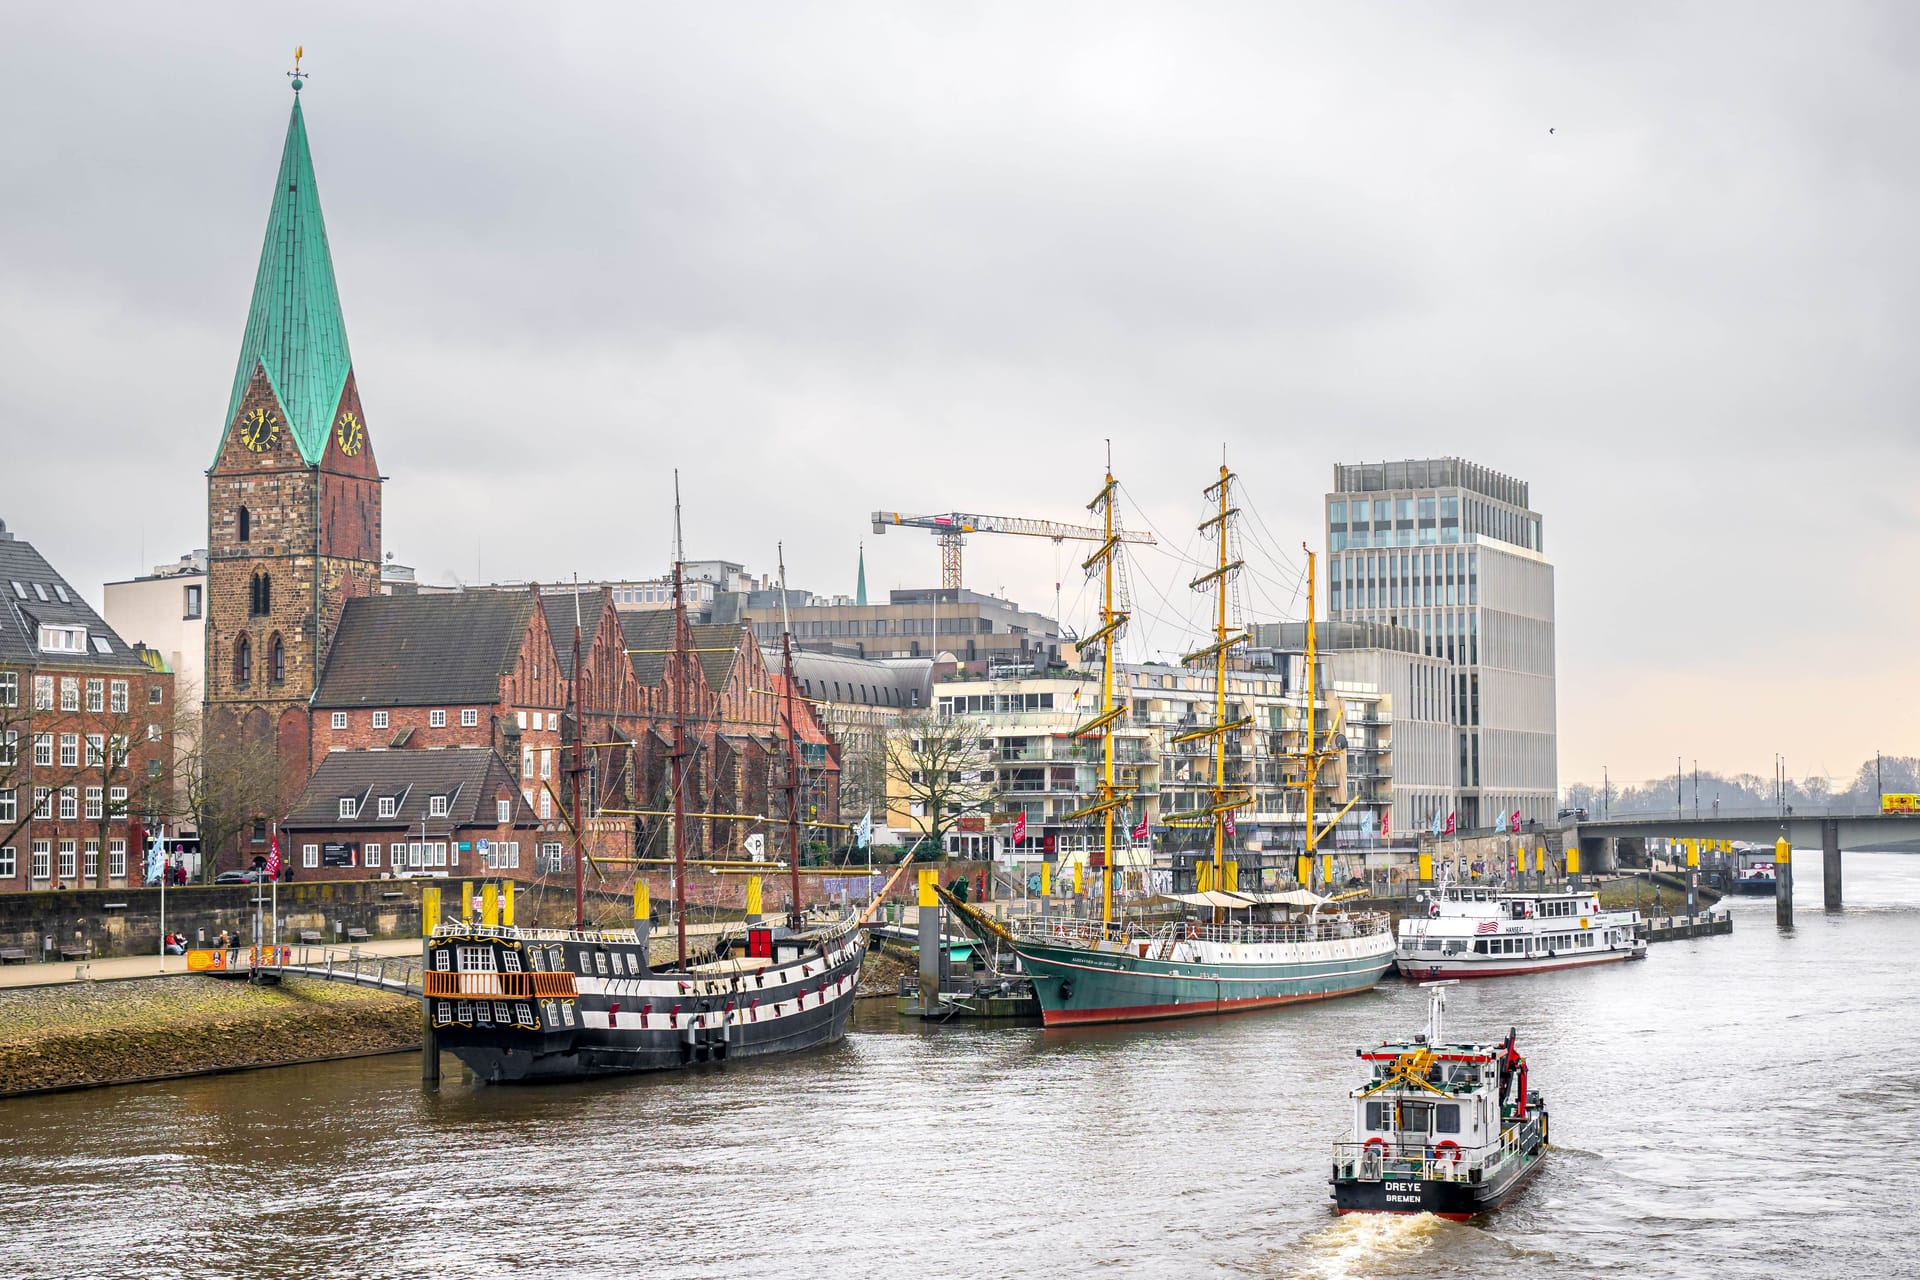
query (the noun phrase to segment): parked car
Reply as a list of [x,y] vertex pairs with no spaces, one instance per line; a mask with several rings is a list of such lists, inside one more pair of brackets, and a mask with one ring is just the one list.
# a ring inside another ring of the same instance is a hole
[[264,868],[249,868],[244,870],[232,870],[218,873],[213,881],[217,885],[227,885],[266,882],[269,878]]
[[1577,821],[1588,821],[1589,813],[1585,807],[1579,808],[1561,808],[1556,815],[1560,819],[1571,819]]

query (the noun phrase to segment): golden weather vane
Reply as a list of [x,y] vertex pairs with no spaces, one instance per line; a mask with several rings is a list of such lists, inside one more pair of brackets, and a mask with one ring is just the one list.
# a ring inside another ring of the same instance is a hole
[[301,71],[300,63],[304,54],[304,46],[296,46],[293,70],[286,74],[295,82],[293,86],[296,91],[300,88],[304,78],[311,78]]

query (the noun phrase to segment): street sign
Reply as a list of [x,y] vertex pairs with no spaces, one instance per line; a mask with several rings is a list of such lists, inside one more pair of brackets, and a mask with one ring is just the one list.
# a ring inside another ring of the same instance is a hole
[[757,862],[765,860],[765,836],[759,832],[746,836],[745,847],[750,859]]

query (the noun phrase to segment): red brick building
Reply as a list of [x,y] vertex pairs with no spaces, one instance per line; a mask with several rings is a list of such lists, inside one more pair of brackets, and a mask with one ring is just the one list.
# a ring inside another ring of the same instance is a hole
[[155,652],[127,645],[33,547],[0,526],[0,889],[104,888],[141,883],[142,824],[170,810],[173,790],[173,678]]

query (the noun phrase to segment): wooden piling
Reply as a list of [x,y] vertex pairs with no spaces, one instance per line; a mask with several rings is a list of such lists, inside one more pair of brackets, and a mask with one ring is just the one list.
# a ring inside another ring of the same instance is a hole
[[1839,911],[1843,908],[1842,885],[1842,863],[1837,821],[1827,820],[1821,823],[1822,841],[1824,907],[1826,911]]

